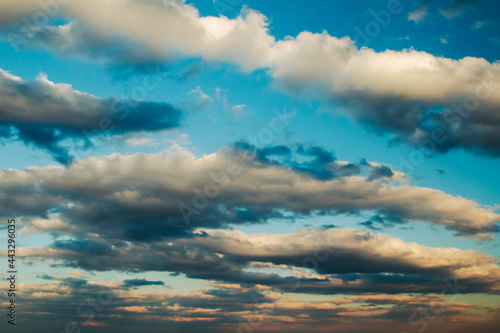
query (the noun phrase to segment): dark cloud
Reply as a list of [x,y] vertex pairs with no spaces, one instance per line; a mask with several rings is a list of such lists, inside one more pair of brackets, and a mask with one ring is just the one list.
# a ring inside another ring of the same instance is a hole
[[[189,278],[212,280],[229,283],[236,283],[250,286],[261,285],[268,286],[278,291],[329,294],[383,293],[387,294],[408,293],[440,293],[449,284],[457,287],[455,292],[468,293],[488,292],[497,293],[500,282],[500,269],[494,262],[494,258],[477,252],[454,249],[437,249],[404,242],[386,235],[339,228],[321,228],[316,230],[303,230],[281,235],[260,235],[259,243],[253,242],[253,237],[230,231],[214,231],[209,234],[203,233],[190,238],[171,239],[167,242],[132,243],[116,242],[106,251],[102,251],[104,241],[86,240],[67,241],[63,247],[56,241],[48,248],[38,248],[30,252],[29,259],[51,259],[60,265],[94,271],[122,270],[127,271],[163,271],[183,274]],[[314,271],[318,276],[292,275],[255,271],[260,267],[283,267]],[[148,281],[136,281],[125,286],[139,285]],[[456,273],[464,269],[469,273],[461,274],[458,280]],[[477,272],[491,272],[486,276],[478,277]]]
[[91,257],[111,254],[112,250],[112,246],[108,244],[101,242],[97,242],[90,240],[58,240],[53,243],[52,246],[54,249],[85,253]]
[[394,172],[393,171],[389,165],[376,164],[368,162],[364,159],[362,159],[360,163],[362,165],[370,167],[370,172],[368,176],[368,180],[373,180],[382,178],[389,179],[393,177],[394,176]]
[[[402,142],[420,149],[424,156],[432,156],[459,148],[464,148],[476,154],[496,157],[500,156],[500,119],[496,114],[497,105],[493,102],[487,100],[483,101],[473,96],[467,96],[453,100],[446,104],[432,104],[400,97],[379,97],[359,93],[337,98],[338,102],[347,104],[355,118],[369,129],[381,136],[390,135],[390,142]],[[492,89],[491,83],[488,89]]]
[[[245,141],[238,141],[231,146],[238,152],[248,153],[256,158],[254,159],[261,163],[270,165],[281,166],[291,169],[295,172],[304,174],[319,180],[329,180],[334,178],[354,175],[360,173],[360,165],[349,163],[342,164],[338,162],[333,152],[328,151],[322,147],[312,145],[307,147],[301,144],[290,147],[282,145],[265,147],[259,148]],[[298,159],[302,160],[299,163]]]
[[[232,331],[248,331],[256,329],[270,331],[278,327],[283,331],[301,333],[309,332],[313,329],[324,331],[331,329],[333,321],[339,331],[352,333],[399,331],[421,328],[421,325],[410,325],[409,318],[415,314],[427,324],[430,332],[468,332],[461,326],[474,327],[486,333],[493,333],[496,321],[493,316],[481,315],[482,323],[473,322],[477,317],[469,318],[471,304],[448,301],[441,295],[379,296],[353,296],[345,298],[333,298],[326,301],[307,301],[277,293],[234,285],[230,286],[215,284],[209,289],[196,290],[189,293],[175,293],[169,292],[147,293],[136,291],[124,294],[102,285],[88,284],[79,289],[70,289],[66,281],[55,281],[49,284],[26,285],[23,304],[25,320],[28,324],[17,327],[20,332],[32,332],[34,327],[43,331],[63,331],[68,323],[73,323],[77,329],[90,332],[109,332],[119,330],[126,333],[137,332],[147,326],[148,332],[161,333],[168,327],[169,332],[200,331],[211,333],[220,333]],[[426,316],[432,306],[439,307],[439,313],[432,312]],[[52,310],[51,316],[44,315],[48,308]]]
[[447,172],[443,169],[441,168],[437,168],[433,170],[440,175],[442,175],[446,173]]
[[168,104],[133,100],[122,100],[114,98],[101,98],[75,91],[68,85],[52,83],[42,76],[33,81],[25,81],[0,70],[0,97],[2,101],[0,108],[0,136],[4,138],[19,140],[47,151],[59,162],[66,165],[71,163],[73,159],[68,148],[63,146],[62,142],[67,139],[80,142],[83,146],[88,148],[93,145],[95,140],[107,136],[143,131],[158,131],[178,127],[183,116],[181,111]]
[[162,281],[151,281],[144,279],[127,279],[123,281],[125,287],[133,287],[131,288],[145,286],[158,285],[163,286],[166,284]]
[[360,222],[358,224],[366,227],[372,230],[376,230],[378,231],[388,227],[395,227],[393,226],[404,224],[409,222],[405,220],[398,217],[375,215],[370,218],[370,219],[366,221]]

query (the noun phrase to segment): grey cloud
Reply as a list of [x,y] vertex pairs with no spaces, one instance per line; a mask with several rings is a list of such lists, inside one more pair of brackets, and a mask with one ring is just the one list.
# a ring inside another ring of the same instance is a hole
[[389,227],[393,227],[397,225],[408,223],[408,221],[397,217],[387,216],[374,215],[368,220],[361,222],[358,223],[358,224],[366,227],[372,230],[381,230],[384,228]]
[[0,135],[5,138],[9,138],[22,141],[27,144],[36,146],[49,152],[58,162],[68,165],[73,159],[68,148],[63,146],[61,142],[66,139],[70,139],[81,142],[84,147],[91,147],[96,137],[100,137],[142,131],[158,131],[178,127],[183,116],[181,111],[168,104],[143,101],[125,100],[114,98],[102,98],[83,93],[72,89],[69,85],[51,83],[45,76],[39,76],[35,81],[25,81],[0,69],[0,97],[2,101],[0,108]]
[[[390,216],[395,219],[421,221],[442,225],[460,235],[490,239],[497,230],[498,215],[473,201],[449,195],[441,191],[398,183],[397,170],[390,179],[371,179],[350,173],[355,168],[342,169],[352,163],[334,160],[331,154],[313,149],[312,160],[297,163],[291,154],[287,160],[263,160],[258,154],[261,150],[227,147],[214,154],[198,159],[186,151],[172,153],[138,154],[123,156],[119,154],[85,159],[74,163],[69,168],[57,167],[33,168],[25,170],[0,170],[0,202],[5,209],[1,213],[6,216],[19,216],[33,219],[32,227],[41,231],[70,233],[82,235],[98,232],[114,239],[148,240],[190,234],[198,227],[217,228],[246,223],[263,223],[272,218],[292,219],[320,214],[357,214],[364,211],[374,211],[378,215]],[[369,162],[372,173],[378,164]],[[278,149],[288,154],[289,149]],[[444,200],[450,205],[442,206]]]
[[473,96],[465,96],[451,100],[447,103],[439,104],[433,104],[415,100],[409,100],[397,97],[378,97],[357,93],[336,99],[337,102],[347,106],[352,116],[364,126],[378,135],[387,137],[389,133],[389,142],[403,142],[421,150],[425,156],[432,156],[443,153],[459,148],[464,148],[475,154],[496,157],[500,156],[500,120],[495,111],[498,107],[494,101],[483,101]]
[[136,287],[147,286],[158,285],[163,286],[166,284],[162,281],[151,281],[144,279],[127,279],[123,281],[125,287]]
[[444,169],[440,168],[436,168],[434,171],[440,175],[446,174],[446,171]]
[[[274,235],[245,235],[241,232],[220,230],[199,234],[190,238],[179,238],[161,242],[121,244],[116,242],[110,252],[100,252],[103,240],[75,240],[65,241],[69,246],[62,247],[56,242],[49,247],[25,249],[22,255],[32,260],[38,258],[54,260],[62,265],[89,270],[104,271],[116,269],[134,271],[165,271],[185,274],[189,278],[205,279],[251,286],[266,285],[278,291],[326,294],[349,293],[381,293],[392,294],[413,292],[418,293],[441,293],[446,280],[457,285],[461,293],[491,292],[500,293],[500,270],[493,257],[473,251],[464,251],[452,248],[443,249],[426,247],[412,243],[405,243],[399,239],[383,234],[374,234],[353,229],[336,228],[332,229],[319,228],[296,231],[290,234]],[[296,273],[292,275],[259,272],[248,268],[270,267],[284,266],[305,271],[310,270],[318,275],[312,276]],[[88,243],[86,246],[72,246],[76,244]]]
[[[30,332],[35,328],[44,331],[64,330],[67,324],[72,322],[79,329],[91,332],[110,332],[118,330],[128,333],[136,332],[147,325],[149,332],[164,332],[166,324],[171,332],[196,331],[220,333],[232,330],[236,331],[254,327],[272,328],[278,325],[288,332],[306,333],[311,326],[320,329],[330,329],[332,319],[342,323],[342,328],[351,332],[364,332],[369,325],[374,332],[387,332],[387,325],[383,320],[392,319],[391,328],[398,325],[398,332],[408,325],[408,318],[411,314],[438,302],[442,309],[441,315],[434,318],[433,327],[439,326],[456,327],[449,322],[454,316],[467,314],[469,304],[445,301],[440,295],[384,296],[355,296],[344,298],[336,298],[325,301],[308,301],[256,288],[247,288],[237,285],[226,285],[214,283],[210,289],[195,290],[189,293],[159,292],[153,294],[134,290],[124,294],[114,287],[90,281],[77,289],[64,278],[50,283],[38,284],[26,284],[24,291],[23,306],[26,324],[18,327],[20,332]],[[43,314],[47,309],[52,309],[51,317]],[[486,317],[485,323],[490,324]]]

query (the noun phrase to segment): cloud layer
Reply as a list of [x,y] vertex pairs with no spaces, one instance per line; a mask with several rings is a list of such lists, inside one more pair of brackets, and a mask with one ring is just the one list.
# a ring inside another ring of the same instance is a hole
[[[132,271],[165,271],[184,274],[189,278],[216,280],[220,282],[267,286],[276,291],[319,294],[349,294],[372,293],[394,294],[403,293],[443,293],[443,289],[449,288],[448,293],[476,293],[481,292],[500,293],[500,268],[495,262],[494,257],[470,250],[465,251],[454,248],[434,248],[406,242],[383,233],[377,234],[354,229],[332,228],[297,230],[288,234],[257,234],[247,235],[239,231],[221,230],[200,230],[195,236],[188,238],[172,238],[166,241],[140,242],[105,242],[100,239],[62,240],[45,247],[23,248],[19,255],[27,259],[50,259],[68,266],[93,271],[125,270]],[[161,281],[127,280],[124,285],[131,287],[146,285],[162,285]]]
[[[150,332],[164,332],[166,324],[171,332],[181,332],[186,330],[219,333],[230,331],[248,331],[252,330],[271,331],[277,327],[288,332],[321,332],[331,329],[332,325],[344,332],[387,332],[388,325],[396,331],[431,327],[437,332],[467,332],[472,326],[486,333],[494,332],[498,322],[493,313],[471,318],[470,314],[475,310],[475,305],[448,299],[443,295],[377,295],[341,297],[322,300],[307,300],[259,288],[249,288],[238,285],[213,282],[205,288],[188,292],[177,292],[137,290],[130,290],[117,281],[102,282],[87,278],[72,278],[64,277],[43,283],[23,284],[23,299],[24,319],[43,331],[64,330],[70,322],[75,329],[92,332],[113,328],[127,333],[135,332],[146,326]],[[19,326],[19,332],[28,332],[33,327]],[[47,308],[58,309],[50,317],[46,314]],[[490,308],[481,308],[485,313]],[[473,319],[481,319],[480,324]]]
[[116,239],[149,239],[189,234],[197,227],[219,228],[235,224],[262,223],[272,218],[288,219],[319,214],[333,214],[371,212],[393,221],[423,221],[443,226],[459,235],[490,239],[498,229],[499,215],[473,201],[434,189],[407,185],[403,174],[376,163],[362,161],[359,165],[336,160],[332,153],[313,146],[308,148],[298,145],[294,154],[290,147],[284,146],[257,148],[242,142],[197,159],[191,153],[181,150],[168,153],[122,155],[117,153],[103,157],[93,157],[78,161],[67,168],[54,166],[0,171],[0,202],[4,208],[1,216],[14,216],[35,219],[32,226],[53,232],[73,230],[77,234],[97,232]]

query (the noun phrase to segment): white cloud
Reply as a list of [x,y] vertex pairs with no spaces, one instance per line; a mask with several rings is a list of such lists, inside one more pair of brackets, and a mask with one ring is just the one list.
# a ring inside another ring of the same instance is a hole
[[[166,55],[201,56],[209,60],[226,61],[238,64],[244,71],[260,68],[270,68],[272,76],[299,85],[307,82],[321,85],[328,91],[339,94],[353,90],[375,95],[396,95],[429,102],[438,101],[448,101],[451,95],[462,94],[472,94],[479,83],[489,74],[493,80],[500,80],[500,65],[490,63],[482,59],[469,57],[459,60],[448,59],[413,50],[375,52],[367,48],[358,49],[349,37],[337,38],[324,33],[318,34],[303,31],[296,38],[290,37],[277,41],[269,34],[267,18],[258,12],[248,9],[235,19],[224,17],[200,17],[197,9],[180,1],[168,0],[149,2],[111,0],[104,2],[93,0],[75,0],[64,6],[65,11],[82,25],[91,27],[97,35],[117,35],[132,41],[144,44],[152,54]],[[7,9],[14,5],[9,1],[1,6]],[[500,93],[495,93],[494,99],[500,102]]]
[[423,6],[411,12],[410,11],[408,15],[408,19],[409,21],[413,21],[417,24],[425,20],[425,19],[428,14],[428,6]]
[[[163,60],[180,57],[202,57],[206,60],[234,63],[245,71],[265,68],[279,85],[294,92],[307,91],[345,106],[344,111],[357,119],[396,134],[396,139],[416,146],[417,130],[425,132],[419,136],[431,136],[434,129],[428,126],[440,127],[447,133],[448,139],[436,148],[441,153],[460,146],[476,153],[500,155],[498,109],[500,102],[500,89],[495,89],[500,83],[500,62],[491,63],[484,59],[469,57],[457,60],[437,56],[412,49],[377,52],[368,48],[359,49],[349,37],[337,38],[325,32],[316,34],[305,31],[296,36],[277,41],[269,32],[267,17],[256,11],[245,9],[235,20],[224,17],[201,17],[196,8],[181,1],[165,0],[156,2],[76,0],[64,6],[64,12],[79,28],[41,27],[32,29],[32,41],[66,53],[93,55],[130,63],[135,58],[141,63],[148,59]],[[426,121],[432,108],[444,108],[463,103],[466,98],[478,98],[479,94],[486,96],[475,110],[475,116],[461,118],[458,126],[432,115],[435,123]],[[425,6],[410,14],[410,19],[420,22],[425,16]],[[449,10],[457,14],[471,1],[457,1]],[[111,53],[101,51],[111,46],[123,52]],[[14,6],[12,0],[1,5],[4,10]],[[135,53],[138,44],[148,52]],[[240,106],[233,111],[242,111]],[[60,39],[69,43],[59,43]]]
[[133,147],[141,146],[142,147],[149,146],[153,146],[157,145],[157,141],[152,138],[140,138],[135,137],[128,139],[124,142],[127,142],[125,143]]

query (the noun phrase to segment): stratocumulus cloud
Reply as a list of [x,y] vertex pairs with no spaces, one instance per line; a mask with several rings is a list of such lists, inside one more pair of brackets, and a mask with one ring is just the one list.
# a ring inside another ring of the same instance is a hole
[[[444,226],[462,236],[492,239],[498,230],[499,215],[471,200],[447,194],[442,191],[406,184],[404,175],[396,171],[384,172],[380,179],[380,164],[363,161],[359,165],[336,160],[332,154],[318,147],[305,148],[299,145],[295,153],[309,156],[308,160],[297,162],[291,149],[284,146],[276,148],[256,148],[248,144],[238,143],[197,159],[189,152],[180,150],[172,153],[136,154],[125,156],[117,153],[103,157],[92,157],[76,162],[68,168],[54,166],[34,167],[24,170],[0,170],[0,203],[6,208],[2,210],[2,216],[22,216],[35,219],[34,227],[56,231],[60,229],[80,233],[91,233],[97,230],[111,238],[148,239],[188,234],[194,229],[200,227],[219,228],[235,224],[262,223],[272,218],[287,218],[286,212],[294,213],[296,217],[320,214],[355,214],[365,211],[373,211],[392,220],[407,220],[422,221]],[[355,171],[368,165],[367,177]],[[279,157],[287,159],[280,163]],[[40,218],[48,221],[40,222]]]
[[[455,148],[464,148],[480,154],[500,155],[500,119],[498,112],[500,101],[500,65],[480,58],[468,57],[458,60],[435,56],[425,52],[408,49],[400,51],[387,50],[380,52],[364,47],[358,48],[350,37],[337,38],[326,33],[301,32],[295,37],[278,40],[269,32],[268,21],[265,15],[247,8],[236,18],[201,16],[195,7],[176,0],[151,2],[129,1],[73,1],[60,7],[63,14],[73,21],[61,26],[41,25],[18,28],[13,18],[31,14],[40,9],[34,0],[19,8],[13,1],[2,2],[1,8],[14,22],[4,27],[6,40],[16,44],[13,36],[67,55],[72,55],[108,63],[139,65],[176,59],[180,57],[202,57],[209,61],[222,61],[236,64],[244,71],[266,69],[279,85],[292,92],[305,91],[343,106],[344,111],[358,121],[379,133],[391,133],[393,139],[430,150],[430,154],[445,152]],[[465,4],[458,1],[447,9],[449,14],[462,11]],[[135,53],[139,46],[148,52]],[[112,17],[106,16],[107,11],[115,13]]]
[[[207,287],[190,293],[180,292],[135,290],[120,288],[120,281],[101,282],[90,279],[59,278],[49,283],[28,284],[24,288],[24,310],[31,315],[31,322],[40,329],[49,331],[57,327],[63,330],[69,321],[82,330],[117,328],[126,333],[136,332],[146,326],[152,332],[163,332],[166,324],[173,331],[187,330],[220,333],[230,330],[241,331],[257,328],[271,330],[277,326],[289,332],[305,332],[312,327],[319,331],[329,330],[332,325],[353,332],[383,332],[387,330],[387,322],[391,321],[391,328],[401,330],[407,328],[409,316],[431,305],[439,309],[438,314],[432,314],[432,328],[444,331],[451,328],[456,332],[466,332],[472,326],[484,332],[495,332],[496,321],[493,315],[481,316],[481,323],[476,323],[470,317],[473,305],[448,299],[443,295],[376,295],[337,297],[324,300],[309,301],[258,287],[251,288],[235,284],[212,282]],[[57,307],[58,311],[49,318],[44,314],[47,308]],[[426,315],[420,315],[416,319],[422,320]],[[424,327],[420,321],[417,328]]]
[[[150,271],[166,271],[186,274],[189,278],[216,280],[231,283],[268,286],[278,291],[285,291],[326,294],[392,293],[439,293],[445,279],[456,280],[458,285],[467,285],[466,293],[485,292],[500,293],[500,270],[493,257],[471,250],[465,251],[454,248],[433,248],[406,242],[386,234],[375,234],[354,229],[334,228],[333,229],[297,230],[288,234],[275,235],[263,233],[248,235],[238,231],[222,230],[206,230],[189,238],[171,238],[165,241],[123,243],[119,241],[109,244],[99,239],[90,239],[59,241],[45,247],[23,249],[22,256],[28,259],[50,259],[68,266],[90,270],[103,271],[116,269]],[[162,281],[126,280],[124,286],[133,287],[144,285],[162,285]],[[279,273],[265,271],[271,268]],[[289,276],[286,270],[293,270]]]
[[497,161],[500,154],[500,63],[497,59],[500,3],[494,0],[417,0],[313,1],[309,2],[220,0],[0,0],[0,5],[0,166],[0,254],[9,270],[0,272],[2,318],[0,326],[16,326],[19,332],[189,332],[224,333],[232,332],[455,333],[497,333],[500,326],[500,244],[496,238],[500,225]]

